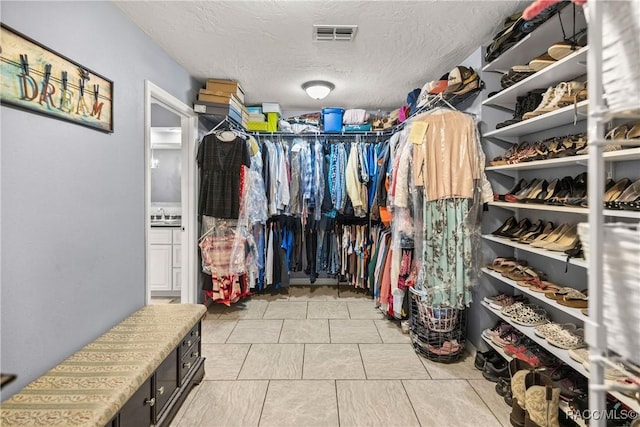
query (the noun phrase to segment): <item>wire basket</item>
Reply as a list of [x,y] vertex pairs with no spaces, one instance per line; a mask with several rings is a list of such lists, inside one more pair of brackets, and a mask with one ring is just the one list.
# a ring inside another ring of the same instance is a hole
[[466,336],[466,310],[462,310],[450,308],[439,308],[429,307],[423,303],[419,292],[410,287],[410,316],[409,321],[410,335],[414,349],[417,353],[430,360],[443,363],[449,363],[457,361],[464,351]]
[[634,113],[640,112],[640,68],[636,62],[640,56],[640,29],[637,18],[640,14],[640,1],[616,1],[614,2],[603,2],[603,27],[602,32],[603,36],[602,43],[603,72],[602,79],[606,100],[610,110],[617,113],[623,112]]

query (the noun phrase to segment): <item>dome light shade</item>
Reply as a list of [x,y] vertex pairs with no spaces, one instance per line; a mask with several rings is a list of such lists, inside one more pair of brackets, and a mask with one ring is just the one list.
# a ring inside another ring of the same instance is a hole
[[302,87],[311,98],[319,100],[325,98],[335,87],[332,83],[325,81],[310,81],[303,84]]

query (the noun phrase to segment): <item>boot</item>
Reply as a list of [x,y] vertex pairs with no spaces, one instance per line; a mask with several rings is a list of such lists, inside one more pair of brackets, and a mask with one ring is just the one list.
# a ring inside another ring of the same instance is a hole
[[514,357],[509,364],[509,370],[511,377],[511,387],[512,411],[510,417],[511,424],[515,427],[523,427],[525,424],[526,400],[526,394],[525,377],[531,372],[532,368],[529,364]]
[[534,372],[530,372],[525,378],[526,400],[525,427],[559,427],[559,421],[558,417],[560,393],[560,389],[553,386],[550,378],[545,375]]
[[513,118],[503,122],[497,124],[495,129],[499,129],[522,121],[522,117],[525,112],[524,110],[526,101],[527,101],[527,96],[520,96],[516,98],[516,104]]
[[542,97],[542,98],[538,105],[524,114],[522,119],[527,120],[541,114],[544,114],[543,110],[552,102],[555,97],[556,93],[556,87],[551,86],[547,89]]

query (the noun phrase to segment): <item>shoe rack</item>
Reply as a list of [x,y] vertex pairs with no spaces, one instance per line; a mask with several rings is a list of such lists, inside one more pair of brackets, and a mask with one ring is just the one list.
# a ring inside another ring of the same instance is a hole
[[[589,317],[585,322],[585,339],[589,346],[590,371],[589,382],[589,409],[600,412],[607,409],[605,398],[606,393],[626,399],[620,399],[638,414],[640,410],[640,387],[626,386],[605,381],[604,369],[615,365],[608,356],[607,336],[609,332],[604,318],[605,292],[603,288],[612,287],[612,283],[605,283],[604,265],[605,256],[604,226],[608,221],[609,211],[602,209],[604,188],[603,179],[612,160],[608,152],[603,152],[603,148],[608,142],[604,137],[606,123],[622,119],[640,119],[640,95],[632,90],[628,95],[629,105],[637,106],[636,110],[616,112],[609,109],[602,95],[595,98],[588,116],[589,158],[589,199],[594,202],[589,207],[589,242],[590,250],[588,266],[589,274],[588,282],[589,298],[595,300],[595,304],[590,306]],[[593,42],[593,51],[589,52],[589,93],[604,94],[603,71],[603,42],[605,31],[604,25],[606,8],[601,2],[591,2],[588,7],[589,20],[591,24],[588,31],[589,40]],[[632,31],[619,21],[615,21],[619,27],[616,33],[617,43],[626,43],[634,39],[637,47],[638,30]],[[608,424],[607,420],[601,418],[592,420],[591,427],[604,427]],[[635,392],[637,401],[620,394],[622,390]],[[635,145],[635,141],[615,141],[623,145]],[[637,147],[623,150],[619,153],[638,151]],[[640,425],[640,420],[636,419],[631,425],[636,426]],[[640,162],[633,162],[637,172]],[[640,287],[640,278],[636,278],[636,285]],[[634,347],[628,344],[627,350]],[[638,363],[637,353],[634,362]]]
[[[585,46],[513,85],[484,100],[481,107],[481,121],[482,144],[488,160],[503,153],[514,144],[587,132],[590,101],[586,100],[496,130],[496,124],[512,118],[517,99],[536,89],[542,89],[573,80],[587,81],[587,60],[591,46]],[[583,290],[588,285],[588,263],[582,258],[568,258],[564,252],[556,252],[524,244],[491,234],[510,216],[515,216],[517,220],[527,217],[533,222],[539,218],[557,224],[586,222],[589,218],[589,208],[574,206],[561,206],[533,203],[518,203],[492,201],[483,217],[483,263],[489,265],[496,256],[509,256],[526,260],[534,269],[545,271],[550,282]],[[530,181],[534,178],[549,180],[576,175],[587,171],[592,174],[589,162],[590,154],[495,166],[486,166],[485,171],[495,193],[504,194],[522,178]],[[557,14],[551,18],[522,40],[493,61],[482,68],[482,75],[489,92],[500,89],[500,77],[513,66],[526,64],[553,44],[562,40],[562,32]],[[559,323],[573,323],[583,329],[590,320],[578,309],[565,306],[545,297],[544,293],[533,291],[487,268],[481,268],[480,285],[487,291],[526,295],[532,303],[543,307],[552,321]],[[602,153],[605,176],[616,180],[627,176],[634,181],[640,178],[640,147]],[[584,376],[589,377],[589,373],[582,365],[571,358],[567,350],[555,347],[534,333],[534,328],[520,325],[483,301],[479,303],[493,320],[502,319]],[[640,212],[619,210],[600,209],[608,221],[638,221]],[[573,6],[569,5],[559,12],[567,33],[573,32],[572,23]],[[640,404],[631,398],[611,390],[612,395],[636,411],[640,411]],[[581,7],[576,7],[576,32],[586,27],[585,10]],[[502,349],[483,336],[485,342],[508,360],[512,359]]]

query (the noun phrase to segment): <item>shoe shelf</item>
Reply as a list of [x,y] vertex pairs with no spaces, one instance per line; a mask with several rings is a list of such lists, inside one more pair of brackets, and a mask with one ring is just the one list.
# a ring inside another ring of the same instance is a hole
[[[496,201],[487,203],[491,206],[495,206],[513,210],[517,209],[521,209],[545,211],[550,211],[575,214],[588,215],[588,208],[578,207],[560,206],[531,203],[516,203]],[[622,210],[616,210],[604,209],[604,216],[635,219],[640,219],[640,211]]]
[[517,203],[497,201],[493,201],[488,203],[491,206],[495,206],[513,210],[518,209],[538,210],[545,211],[551,211],[567,213],[571,213],[587,215],[588,213],[588,208],[579,207],[559,206],[542,204],[536,203]]
[[[503,53],[493,61],[482,68],[482,72],[500,72],[505,73],[509,71],[512,66],[528,64],[533,58],[545,52],[548,47],[564,39],[558,16],[554,15],[517,43]],[[559,13],[563,23],[571,26],[573,9],[570,5],[563,8]],[[586,27],[586,23],[583,8],[576,8],[576,31]]]
[[[613,391],[609,391],[607,392],[635,411],[640,413],[640,404],[635,401],[634,399],[619,392]],[[508,362],[512,360],[513,356],[508,355],[503,348],[497,345],[489,338],[482,334],[481,335],[482,339],[503,358]],[[566,357],[573,363],[571,364],[567,363],[570,366],[575,369],[582,375],[588,378],[589,372],[585,370],[582,364],[572,359],[565,350],[557,348],[562,354],[566,353]],[[496,310],[491,308],[488,304],[483,301],[482,303],[486,308],[506,321],[528,336],[525,331],[521,330],[522,326],[510,322]],[[561,400],[560,408],[564,413],[569,414],[571,409],[567,403]],[[580,426],[588,426],[582,418],[571,419]],[[534,331],[533,335],[537,338],[536,342],[540,344],[540,340],[547,341],[536,336]],[[550,345],[541,344],[544,348],[548,350],[553,347]],[[565,362],[566,360],[556,354],[553,354]],[[580,366],[581,370],[575,368],[574,366]]]
[[[587,425],[582,418],[575,418],[572,413],[572,410],[567,402],[560,400],[559,409],[566,414],[580,427],[586,427]],[[508,355],[504,350],[504,349],[497,345],[489,338],[481,334],[482,339],[493,349],[502,357],[508,362],[512,360],[513,356]]]
[[508,88],[501,91],[492,97],[485,100],[482,104],[490,106],[497,106],[509,109],[514,110],[516,103],[516,97],[525,95],[530,91],[536,89],[545,89],[562,81],[568,81],[580,76],[586,74],[586,60],[588,47],[578,48],[578,50],[547,67],[537,72]]
[[565,313],[582,322],[586,321],[588,317],[582,314],[580,309],[565,306],[558,303],[554,300],[545,297],[544,293],[532,291],[528,287],[520,286],[514,281],[503,276],[499,273],[486,268],[482,268],[481,271],[486,275],[494,278],[507,284],[515,289],[536,299],[548,306],[554,309]]
[[[560,261],[565,262],[567,261],[567,255],[562,252],[556,252],[530,246],[512,241],[508,239],[491,235],[483,235],[482,237],[484,240],[496,242],[508,246],[525,251],[543,256]],[[568,262],[579,267],[587,268],[587,262],[581,258],[570,258]]]
[[518,324],[512,321],[510,317],[506,316],[499,310],[493,309],[489,304],[481,300],[481,304],[488,310],[521,332],[526,336],[565,363],[585,377],[588,377],[588,371],[584,368],[582,364],[573,359],[569,355],[568,350],[563,349],[553,346],[547,342],[547,340],[536,335],[534,327],[524,326]]
[[[498,129],[485,133],[483,137],[514,137],[527,135],[538,132],[573,123],[575,116],[574,105],[570,105],[544,114]],[[578,110],[577,121],[585,120],[586,116],[583,114],[588,106],[589,100],[578,102],[577,106]]]
[[[487,166],[484,170],[507,174],[511,171],[519,171],[524,170],[556,168],[576,164],[581,164],[586,166],[588,161],[588,154],[550,159],[495,166]],[[603,155],[605,162],[616,162],[640,160],[640,147],[626,149],[606,152]]]

